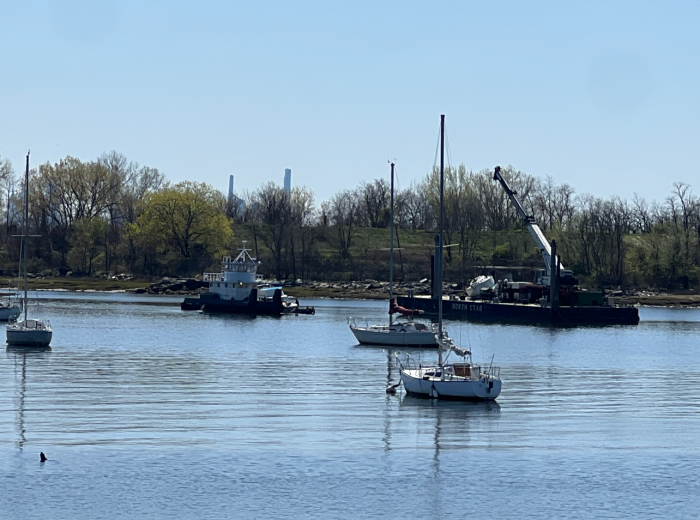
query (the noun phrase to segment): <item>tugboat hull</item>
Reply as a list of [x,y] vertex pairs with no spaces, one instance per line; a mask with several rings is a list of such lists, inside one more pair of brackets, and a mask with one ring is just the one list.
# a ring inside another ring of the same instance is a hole
[[212,293],[205,293],[196,298],[186,298],[181,304],[181,310],[200,310],[211,313],[232,314],[267,315],[274,315],[278,316],[286,313],[286,309],[282,302],[281,293],[281,288],[276,290],[271,300],[258,300],[257,295],[257,290],[253,288],[248,299],[242,300],[229,300],[221,299],[218,294]]

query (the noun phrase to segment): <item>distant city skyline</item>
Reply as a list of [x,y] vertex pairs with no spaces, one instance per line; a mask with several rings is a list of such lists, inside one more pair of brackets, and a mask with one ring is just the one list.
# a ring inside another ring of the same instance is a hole
[[[291,191],[291,175],[292,171],[289,167],[284,170],[283,184],[283,188],[288,195]],[[234,175],[230,173],[229,179],[227,195],[227,199],[230,201],[235,196],[234,179]]]

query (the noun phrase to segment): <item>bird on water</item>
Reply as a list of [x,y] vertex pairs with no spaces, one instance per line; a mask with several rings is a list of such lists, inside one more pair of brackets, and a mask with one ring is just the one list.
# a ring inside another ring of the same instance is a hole
[[44,453],[42,451],[40,454],[40,460],[42,463],[48,460]]

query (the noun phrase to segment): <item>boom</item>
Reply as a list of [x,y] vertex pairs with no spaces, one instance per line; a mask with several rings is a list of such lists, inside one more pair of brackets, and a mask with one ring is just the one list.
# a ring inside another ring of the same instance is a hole
[[[522,205],[516,196],[516,192],[511,189],[501,173],[501,166],[496,166],[493,179],[499,181],[510,200],[515,207],[520,218],[522,218],[529,231],[539,248],[543,257],[544,261],[546,275],[548,278],[551,274],[551,247],[543,233],[535,221],[534,216],[527,215]],[[564,273],[564,267],[560,262],[559,267],[561,273]]]

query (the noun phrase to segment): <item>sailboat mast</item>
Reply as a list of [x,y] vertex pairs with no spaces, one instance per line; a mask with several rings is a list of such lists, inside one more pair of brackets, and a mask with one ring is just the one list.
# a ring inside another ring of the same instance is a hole
[[[437,263],[436,270],[437,287],[436,293],[438,300],[438,324],[439,338],[443,339],[443,329],[442,325],[443,315],[442,287],[443,269],[443,248],[444,204],[444,131],[445,115],[441,114],[440,139],[440,212],[439,235],[436,254]],[[440,343],[438,344],[439,364],[441,367],[443,363],[442,349]]]
[[390,312],[389,315],[389,325],[393,325],[393,315],[391,312],[391,303],[393,300],[393,277],[394,259],[393,255],[394,241],[394,165],[393,161],[391,164],[391,182],[390,205],[390,262],[389,285]]
[[25,182],[25,213],[24,217],[23,244],[24,282],[24,300],[23,304],[24,310],[24,321],[27,322],[27,293],[28,289],[27,266],[27,244],[28,212],[28,203],[29,195],[28,191],[29,183],[28,185],[29,173],[29,151],[26,157]]

